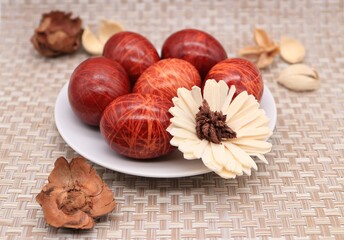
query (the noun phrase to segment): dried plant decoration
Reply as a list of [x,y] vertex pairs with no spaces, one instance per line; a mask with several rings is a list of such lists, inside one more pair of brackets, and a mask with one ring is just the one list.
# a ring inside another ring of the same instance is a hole
[[315,90],[319,88],[320,86],[320,82],[318,74],[314,69],[304,64],[293,64],[282,71],[278,79],[278,83],[279,83],[287,88],[291,90],[298,91],[306,91]]
[[254,39],[257,45],[253,46],[248,46],[240,50],[239,49],[238,55],[239,55],[250,60],[256,64],[258,68],[263,69],[261,68],[265,68],[268,66],[273,62],[274,58],[279,52],[279,46],[274,43],[265,30],[261,29],[255,29],[254,32]]
[[69,163],[65,158],[61,157],[56,160],[54,168],[48,178],[49,183],[45,185],[40,193],[36,197],[37,202],[42,206],[43,212],[47,223],[52,226],[57,228],[61,227],[81,229],[91,229],[94,225],[94,218],[104,215],[112,211],[115,207],[114,194],[98,175],[95,169],[87,163],[85,159],[80,157],[71,159],[73,160]]
[[100,26],[98,34],[100,42],[104,44],[105,44],[110,37],[114,34],[124,30],[124,27],[118,22],[113,21],[104,19],[100,21]]
[[182,152],[185,159],[192,160],[202,159],[204,165],[222,177],[227,179],[236,177],[244,174],[251,175],[251,169],[257,169],[257,165],[252,157],[254,156],[266,163],[268,163],[264,155],[270,151],[272,146],[267,140],[272,134],[268,126],[269,120],[263,110],[259,108],[259,104],[253,95],[249,95],[245,90],[235,97],[236,87],[233,85],[229,88],[227,84],[222,80],[218,82],[210,79],[205,82],[203,97],[200,88],[195,86],[190,90],[184,88],[180,88],[176,91],[178,96],[172,99],[174,106],[169,110],[172,115],[171,124],[166,130],[174,137],[170,140],[171,145],[176,146]]
[[94,55],[101,55],[103,50],[104,45],[102,44],[95,34],[91,31],[89,27],[87,26],[84,31],[82,37],[82,44],[84,48],[89,54]]
[[275,45],[271,39],[270,38],[266,31],[262,29],[255,29],[254,32],[254,39],[257,45],[265,49],[269,49],[268,48]]
[[299,63],[303,61],[306,53],[305,48],[301,42],[295,39],[288,37],[283,37],[281,38],[280,47],[280,54],[282,58],[283,59],[287,62],[292,64]]
[[81,41],[82,27],[82,22],[79,17],[75,18],[71,18],[72,13],[67,13],[60,11],[50,11],[52,12],[43,14],[41,19],[40,24],[35,30],[35,34],[31,37],[31,41],[35,49],[42,55],[48,57],[53,57],[58,56],[64,54],[72,53],[78,50],[80,46]]
[[99,28],[98,35],[94,34],[90,29],[91,28],[87,27],[86,28],[82,36],[82,44],[84,48],[89,54],[94,55],[101,55],[105,44],[110,37],[115,34],[119,32],[124,30],[124,28],[120,23],[109,20],[101,20]]

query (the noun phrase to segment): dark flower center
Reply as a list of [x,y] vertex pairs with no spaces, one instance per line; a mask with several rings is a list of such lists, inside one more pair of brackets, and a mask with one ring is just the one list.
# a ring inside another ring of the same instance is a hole
[[199,139],[205,139],[214,143],[219,144],[221,143],[221,140],[225,139],[236,138],[236,134],[226,123],[226,116],[220,111],[211,111],[208,102],[204,99],[202,104],[203,105],[199,107],[199,111],[196,115],[196,133]]

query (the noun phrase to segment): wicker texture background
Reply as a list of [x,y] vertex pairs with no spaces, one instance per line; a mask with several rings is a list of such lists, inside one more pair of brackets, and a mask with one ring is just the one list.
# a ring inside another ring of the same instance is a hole
[[[262,1],[182,1],[178,0],[148,1],[118,1],[72,0],[61,3],[44,0],[25,0],[19,1],[1,0],[0,33],[1,37],[0,54],[0,239],[78,239],[82,238],[113,239],[321,239],[344,239],[344,43],[344,1]],[[165,38],[174,31],[187,27],[202,29],[214,35],[224,46],[232,58],[239,48],[253,43],[252,31],[256,26],[266,29],[277,42],[282,35],[289,35],[303,42],[307,49],[306,63],[318,70],[322,81],[321,89],[314,92],[296,93],[287,90],[276,83],[277,74],[288,65],[278,58],[269,68],[263,71],[264,80],[275,97],[278,113],[277,125],[271,140],[274,149],[267,156],[270,165],[258,164],[258,171],[254,171],[251,177],[243,176],[233,180],[225,180],[212,173],[198,176],[175,179],[154,179],[132,176],[108,170],[96,165],[96,169],[114,192],[118,205],[113,212],[101,218],[94,229],[86,231],[56,229],[46,225],[41,208],[34,199],[44,185],[57,157],[64,156],[69,159],[78,155],[61,138],[55,126],[53,113],[56,97],[73,70],[87,55],[81,51],[76,54],[48,60],[37,55],[29,40],[43,13],[54,9],[70,11],[82,18],[85,24],[95,27],[100,19],[108,18],[122,22],[127,29],[139,32],[149,38],[159,50]]]

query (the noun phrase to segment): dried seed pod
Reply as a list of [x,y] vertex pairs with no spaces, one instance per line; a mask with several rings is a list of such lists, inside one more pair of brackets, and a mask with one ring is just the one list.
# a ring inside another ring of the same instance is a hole
[[320,82],[319,77],[316,71],[310,67],[306,65],[302,64],[296,64],[288,67],[282,71],[277,81],[282,85],[286,87],[291,90],[298,91],[306,91],[315,90],[319,88],[320,86]]
[[89,27],[87,26],[84,31],[82,35],[82,44],[84,48],[89,54],[97,56],[101,55],[103,50],[104,45],[102,44],[95,34],[91,31]]
[[31,37],[31,41],[36,50],[42,55],[48,57],[52,57],[64,54],[72,53],[78,50],[80,46],[80,42],[82,31],[82,22],[79,17],[72,19],[71,16],[73,14],[59,11],[53,11],[49,13],[43,14],[39,27],[35,29],[35,34]]
[[104,46],[108,39],[113,35],[119,32],[124,30],[123,26],[120,23],[104,19],[100,23],[99,31],[97,35],[92,32],[89,27],[87,27],[82,35],[82,44],[84,48],[89,54],[94,55],[101,55],[103,51]]
[[238,51],[238,54],[242,56],[245,55],[259,55],[265,51],[264,48],[257,46],[248,46],[244,48],[243,48]]
[[257,67],[261,69],[264,68],[268,67],[273,61],[275,56],[279,53],[279,48],[270,38],[265,30],[261,29],[255,29],[254,32],[254,39],[257,45],[255,46],[249,46],[242,49],[238,51],[238,55],[243,57],[255,63],[256,63]]
[[87,163],[85,159],[80,157],[72,159],[69,164],[65,158],[61,157],[55,161],[55,166],[48,179],[49,183],[45,185],[40,193],[36,197],[37,202],[42,206],[43,212],[47,223],[54,227],[61,227],[83,229],[91,229],[94,225],[94,218],[98,217],[112,211],[115,207],[114,195],[109,188],[97,174],[95,169]]
[[268,51],[261,54],[258,59],[256,63],[257,67],[261,69],[268,67],[273,61],[275,57],[279,52],[279,49],[277,45],[276,44],[276,48],[275,48],[268,52]]
[[305,56],[306,52],[304,47],[302,43],[299,41],[295,39],[288,37],[282,37],[280,44],[280,54],[283,59],[287,62],[293,64],[302,62]]
[[257,45],[261,47],[266,49],[273,45],[275,45],[265,30],[261,29],[255,29],[254,32],[254,39]]
[[100,22],[99,32],[98,35],[99,35],[99,39],[103,45],[104,44],[105,44],[110,37],[116,33],[123,31],[124,31],[124,27],[118,22],[113,21],[104,19]]

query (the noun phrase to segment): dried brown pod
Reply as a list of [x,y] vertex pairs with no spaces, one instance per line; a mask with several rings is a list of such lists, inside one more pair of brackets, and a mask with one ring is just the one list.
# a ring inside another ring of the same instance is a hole
[[40,24],[35,30],[35,34],[31,37],[31,41],[35,49],[42,55],[48,57],[52,57],[64,54],[72,53],[78,50],[80,46],[81,42],[82,26],[82,22],[79,17],[72,19],[71,17],[72,13],[67,13],[60,11],[50,11],[52,12],[43,14],[41,19]]
[[49,183],[45,185],[40,193],[36,197],[37,202],[41,205],[47,223],[52,226],[57,228],[61,227],[81,229],[91,229],[94,225],[94,218],[104,215],[112,211],[115,207],[114,194],[98,175],[95,169],[87,163],[85,159],[81,157],[75,158],[69,163],[63,156],[56,160],[54,168],[48,178]]

